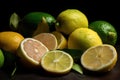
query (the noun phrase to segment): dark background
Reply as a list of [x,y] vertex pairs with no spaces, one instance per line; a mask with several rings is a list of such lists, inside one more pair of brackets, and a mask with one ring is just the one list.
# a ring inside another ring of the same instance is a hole
[[105,20],[111,23],[116,29],[118,33],[118,37],[120,35],[119,30],[120,30],[119,28],[120,14],[119,16],[120,12],[120,8],[119,10],[120,5],[118,1],[119,0],[0,0],[0,31],[7,30],[9,30],[9,19],[12,13],[15,12],[22,18],[24,15],[30,12],[35,11],[40,11],[47,12],[54,16],[56,18],[59,13],[64,10],[69,8],[73,8],[78,9],[84,13],[87,17],[89,21],[89,23],[96,20]]

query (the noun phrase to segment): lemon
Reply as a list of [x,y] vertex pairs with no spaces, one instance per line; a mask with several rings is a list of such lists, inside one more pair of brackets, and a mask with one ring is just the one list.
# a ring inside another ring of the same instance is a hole
[[58,45],[57,40],[55,36],[56,35],[54,35],[51,33],[41,33],[33,37],[34,39],[38,40],[44,44],[49,50],[52,50],[57,49]]
[[81,59],[81,63],[85,69],[86,68],[87,70],[99,72],[104,72],[111,71],[114,67],[117,61],[117,52],[114,46],[107,44],[102,44],[104,45],[95,46],[88,49],[82,54]]
[[52,32],[52,34],[54,34],[57,39],[58,46],[57,49],[62,49],[67,48],[67,40],[64,35],[60,32],[56,31]]
[[58,74],[64,74],[68,73],[71,69],[73,65],[73,58],[67,53],[63,51],[58,50],[55,50],[47,52],[45,55],[44,54],[41,60],[41,64],[42,68],[48,72]]
[[115,45],[117,41],[117,32],[114,26],[110,23],[106,21],[100,20],[96,21],[94,21],[89,24],[89,28],[97,32],[98,34],[101,38],[104,44],[108,44]]
[[68,35],[69,34],[77,28],[81,27],[86,28],[88,28],[88,21],[87,17],[84,13],[77,9],[69,9],[62,11],[57,17],[56,22],[57,20],[56,25],[56,30],[57,30],[64,33]]
[[0,68],[2,68],[4,64],[4,59],[5,61],[4,56],[4,55],[1,49],[0,50]]
[[23,40],[22,41],[19,46],[17,50],[17,54],[20,59],[20,60],[23,64],[25,67],[32,68],[39,68],[40,67],[41,57],[48,51],[50,51],[48,49],[44,44],[37,40],[32,38],[26,38]]
[[102,44],[102,40],[101,39],[97,33],[91,29],[87,28],[79,28],[75,30],[69,35],[68,42],[68,48],[71,49],[76,49],[85,50],[93,46],[100,45]]
[[15,53],[20,43],[24,38],[20,33],[11,31],[2,31],[4,32],[0,32],[0,48],[1,48],[6,51],[13,53]]

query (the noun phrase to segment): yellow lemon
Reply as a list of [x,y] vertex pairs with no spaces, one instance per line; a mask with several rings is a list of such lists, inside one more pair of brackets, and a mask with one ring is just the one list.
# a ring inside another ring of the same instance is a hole
[[57,20],[56,25],[56,30],[57,30],[64,33],[68,35],[69,34],[77,28],[81,27],[86,28],[88,27],[88,20],[85,14],[79,10],[77,9],[68,9],[63,11],[58,15],[58,16],[56,20]]
[[85,69],[86,67],[86,69],[91,71],[104,72],[111,71],[114,67],[117,61],[117,52],[114,46],[107,44],[102,44],[104,45],[95,46],[88,49],[82,54],[81,59],[81,63]]
[[14,53],[15,53],[20,43],[24,38],[21,34],[16,32],[10,31],[2,31],[4,32],[0,32],[0,48],[1,48],[6,51],[8,51]]
[[52,34],[54,34],[57,39],[58,45],[57,49],[62,49],[67,48],[67,40],[64,35],[60,32],[56,31],[52,32]]
[[101,39],[97,33],[91,29],[87,28],[79,28],[75,30],[69,35],[68,42],[68,48],[71,49],[76,49],[85,50],[93,46],[100,45],[102,44],[102,40]]

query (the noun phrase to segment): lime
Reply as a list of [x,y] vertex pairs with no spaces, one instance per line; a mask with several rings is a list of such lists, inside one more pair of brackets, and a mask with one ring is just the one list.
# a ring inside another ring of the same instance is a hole
[[54,35],[51,33],[41,33],[33,37],[34,39],[38,40],[44,44],[49,50],[52,50],[57,49],[58,45],[57,40],[55,36],[56,35]]
[[40,67],[41,57],[48,51],[50,51],[48,49],[44,44],[37,40],[32,38],[25,38],[20,44],[18,49],[17,52],[18,57],[20,57],[20,61],[22,62],[25,67],[32,68],[39,68]]
[[58,50],[54,50],[52,51],[47,52],[45,55],[44,54],[41,60],[41,65],[43,69],[51,73],[60,74],[65,74],[69,72],[72,68],[73,64],[73,58],[71,57],[72,56],[67,53],[63,51]]
[[75,30],[69,35],[68,40],[68,48],[71,49],[79,49],[83,51],[93,46],[100,45],[102,44],[102,40],[101,39],[97,33],[91,29],[87,28],[79,28]]
[[68,35],[69,34],[77,28],[81,28],[80,27],[84,28],[88,28],[88,20],[85,14],[79,10],[75,9],[68,9],[63,11],[57,16],[56,23],[56,30],[57,30]]
[[1,49],[0,50],[0,68],[2,68],[4,64],[4,55]]
[[52,28],[54,31],[53,27],[54,29],[54,24],[56,20],[55,19],[51,14],[44,12],[31,12],[27,14],[23,17],[23,18],[19,23],[18,30],[20,33],[26,37],[31,37],[34,32],[35,30],[36,32],[37,27],[40,22],[42,22],[42,19],[45,18],[46,22],[46,23],[49,27],[50,32]]
[[0,48],[1,48],[6,51],[8,51],[12,53],[15,53],[20,43],[24,38],[20,33],[12,31],[2,31],[4,32],[0,32]]
[[89,28],[97,32],[98,34],[101,38],[104,44],[108,44],[115,45],[117,41],[117,33],[115,27],[110,23],[106,21],[100,20],[102,21],[98,20],[100,21],[94,21],[90,23]]
[[104,45],[95,46],[88,49],[82,54],[81,59],[81,63],[85,69],[86,68],[87,70],[99,72],[104,72],[111,71],[114,67],[116,65],[117,59],[117,53],[115,47],[111,45],[107,44],[102,44]]

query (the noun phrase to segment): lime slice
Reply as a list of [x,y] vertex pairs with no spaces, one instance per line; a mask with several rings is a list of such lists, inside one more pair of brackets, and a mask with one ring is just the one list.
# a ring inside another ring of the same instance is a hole
[[41,61],[41,65],[43,68],[45,70],[49,72],[59,74],[63,74],[68,73],[71,69],[73,65],[73,58],[67,53],[63,51],[57,50],[52,50],[54,51],[50,51],[45,54],[42,58]]

